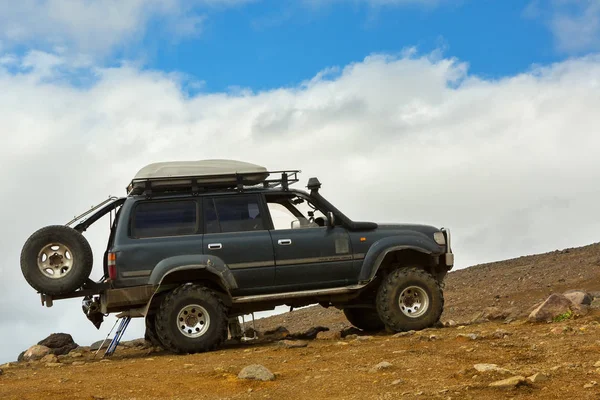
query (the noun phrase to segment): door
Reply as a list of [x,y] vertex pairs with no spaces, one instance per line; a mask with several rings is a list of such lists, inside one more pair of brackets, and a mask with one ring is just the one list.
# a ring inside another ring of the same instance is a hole
[[127,207],[123,214],[132,216],[129,220],[121,218],[117,223],[117,228],[121,234],[118,243],[118,247],[113,247],[113,251],[118,251],[118,270],[119,277],[116,286],[129,286],[146,284],[153,270],[158,263],[168,258],[185,254],[202,254],[202,236],[200,230],[200,206],[198,201],[190,198],[184,199],[146,200],[135,202],[126,202],[123,207]]
[[204,254],[209,254],[220,258],[232,272],[238,284],[238,289],[234,294],[254,294],[263,293],[273,288],[275,276],[274,253],[269,232],[264,225],[262,217],[262,205],[259,196],[251,194],[247,195],[232,194],[205,198],[203,202],[204,218]]
[[309,199],[295,193],[285,193],[264,195],[271,219],[272,227],[271,234],[275,255],[276,274],[275,279],[279,291],[286,290],[293,291],[315,289],[348,285],[356,282],[358,275],[353,260],[351,243],[348,232],[341,226],[329,227],[326,222],[325,213],[310,203]]

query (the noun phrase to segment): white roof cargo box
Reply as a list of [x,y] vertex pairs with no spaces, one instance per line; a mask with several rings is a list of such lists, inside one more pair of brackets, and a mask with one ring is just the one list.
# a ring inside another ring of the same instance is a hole
[[214,160],[178,161],[152,163],[140,169],[131,182],[128,192],[134,189],[168,190],[196,186],[220,186],[227,187],[239,184],[248,185],[256,185],[266,180],[269,174],[266,168],[255,164],[235,160],[215,159]]

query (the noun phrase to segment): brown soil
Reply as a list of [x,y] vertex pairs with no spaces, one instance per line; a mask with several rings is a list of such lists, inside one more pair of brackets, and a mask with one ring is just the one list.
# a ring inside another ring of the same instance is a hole
[[[588,315],[554,323],[529,323],[523,317],[509,323],[501,321],[470,324],[473,315],[487,307],[512,308],[522,315],[535,304],[551,293],[578,288],[600,290],[600,244],[473,267],[449,273],[445,290],[446,304],[443,321],[453,320],[466,325],[420,331],[412,335],[397,338],[383,332],[365,340],[342,338],[334,334],[348,325],[339,310],[310,307],[255,322],[260,331],[283,325],[294,333],[317,325],[328,326],[332,331],[323,333],[305,348],[285,349],[274,343],[246,343],[226,346],[218,351],[192,355],[176,355],[144,349],[120,349],[109,361],[91,360],[92,353],[84,352],[85,365],[75,366],[64,360],[60,366],[49,366],[39,363],[19,363],[4,368],[0,380],[0,399],[220,399],[224,398],[349,399],[427,398],[458,399],[503,398],[532,399],[600,398],[600,368],[594,366],[600,359],[600,310],[592,309]],[[238,380],[237,373],[248,364],[262,364],[276,374],[276,380],[268,382]],[[547,374],[547,380],[508,389],[490,388],[489,383],[516,375],[529,376],[537,372]],[[511,372],[478,372],[472,367],[478,363],[493,363]],[[383,361],[392,363],[390,368],[371,373],[370,368]],[[461,335],[472,333],[478,335],[475,340]],[[499,329],[507,332],[494,334]]]

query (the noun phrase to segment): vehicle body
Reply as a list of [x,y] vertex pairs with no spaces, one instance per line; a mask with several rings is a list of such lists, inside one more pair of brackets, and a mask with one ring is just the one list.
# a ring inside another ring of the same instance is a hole
[[[454,263],[449,230],[425,225],[407,224],[382,225],[374,223],[353,221],[319,194],[321,184],[315,177],[308,180],[308,191],[292,189],[289,185],[298,182],[297,171],[270,171],[250,164],[247,172],[239,172],[241,166],[234,164],[236,173],[185,175],[179,177],[138,174],[129,187],[127,196],[110,199],[85,215],[69,223],[75,231],[82,232],[107,213],[115,214],[103,262],[104,278],[99,282],[87,281],[76,290],[55,294],[41,293],[43,304],[50,306],[56,299],[83,296],[86,316],[98,327],[105,314],[117,313],[146,318],[147,327],[163,346],[174,351],[195,352],[214,348],[222,341],[224,317],[230,321],[238,316],[283,305],[298,307],[313,304],[343,308],[351,323],[363,329],[389,328],[395,331],[424,328],[438,321],[443,307],[442,282]],[[217,326],[214,338],[205,339],[207,326]],[[180,306],[172,305],[183,299]],[[211,342],[198,345],[203,340]]]

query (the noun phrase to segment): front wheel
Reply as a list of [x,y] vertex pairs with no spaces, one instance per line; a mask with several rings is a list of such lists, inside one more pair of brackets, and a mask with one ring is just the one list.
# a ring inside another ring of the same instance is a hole
[[443,311],[444,300],[443,293],[437,280],[420,268],[401,268],[393,271],[383,280],[378,290],[376,304],[378,313],[382,321],[390,330],[398,332],[412,330],[420,330],[434,325],[439,319]]
[[194,353],[203,352],[215,349],[227,338],[228,320],[225,307],[215,292],[201,285],[186,284],[175,289],[164,298],[156,314],[155,321],[156,331],[161,343],[167,350],[177,353]]

